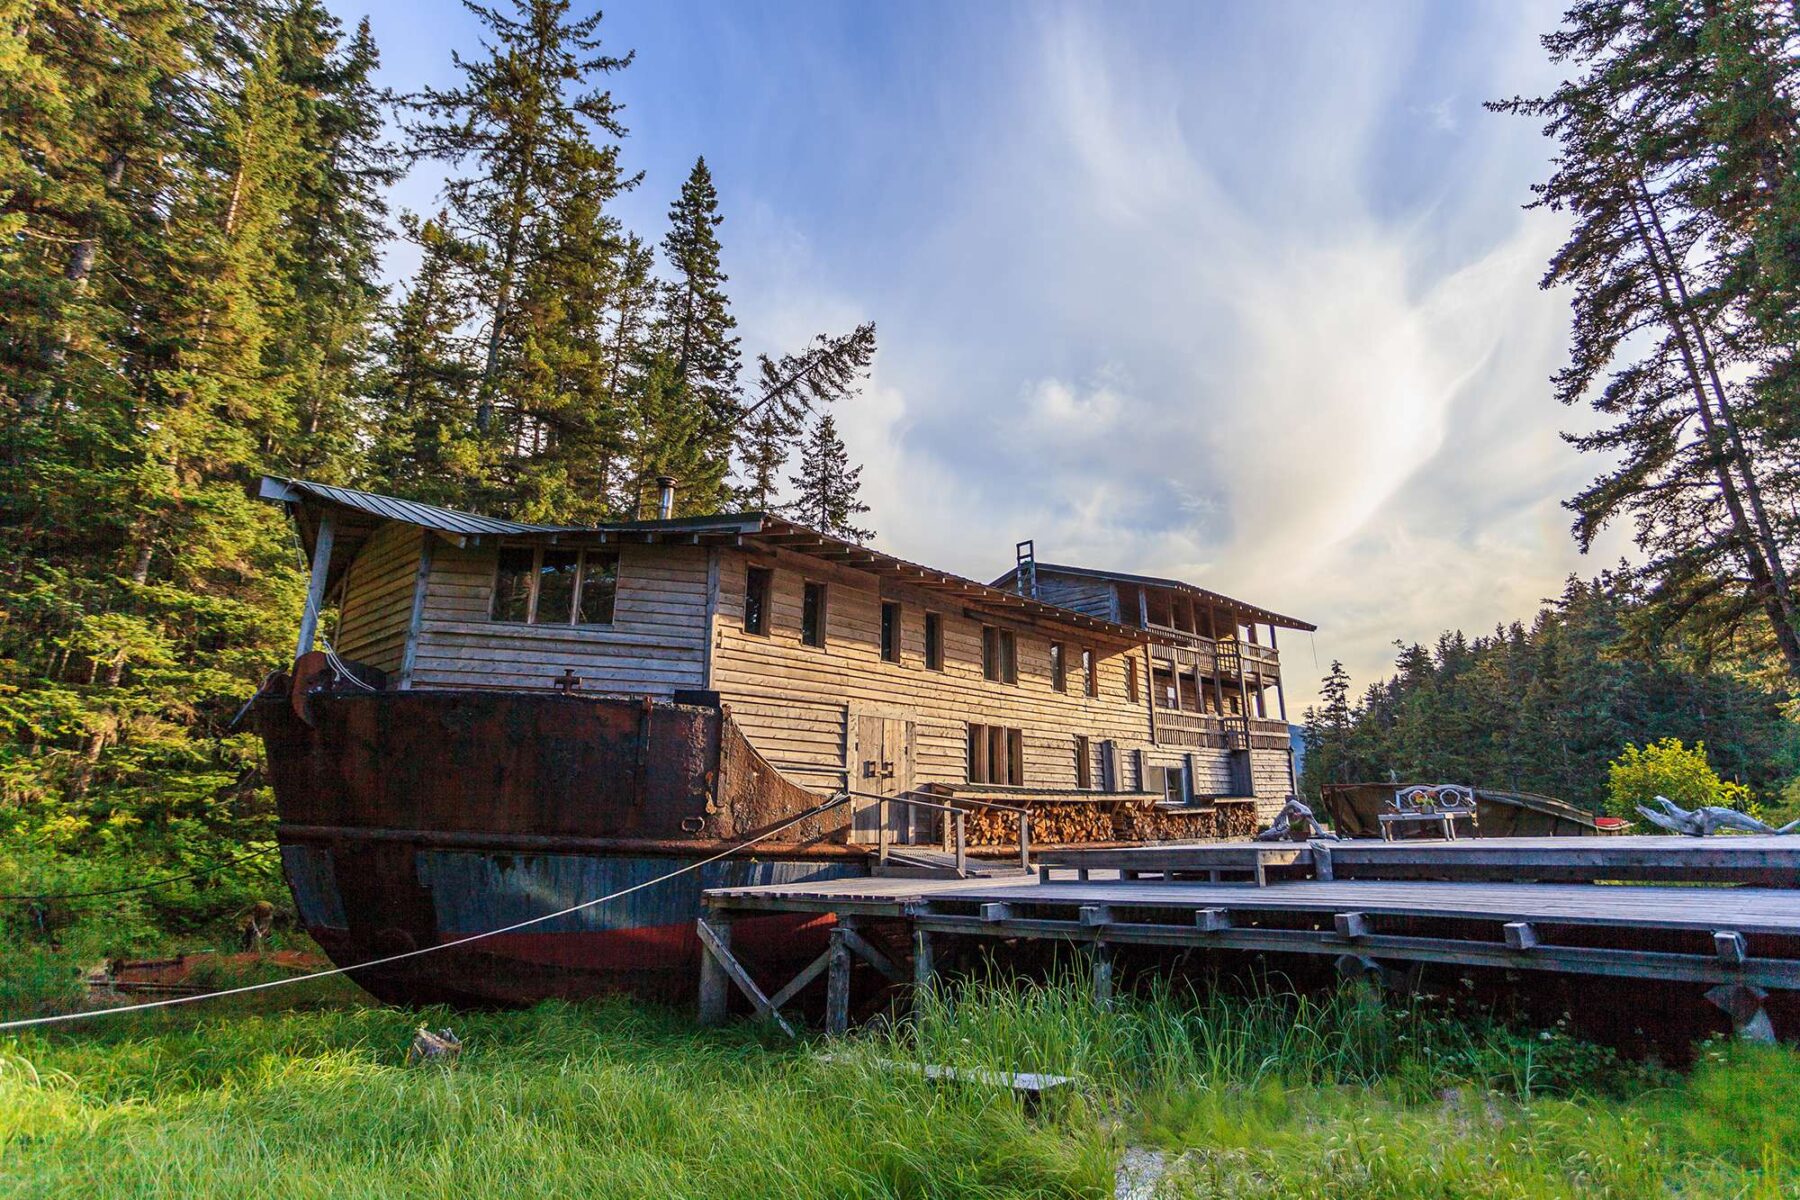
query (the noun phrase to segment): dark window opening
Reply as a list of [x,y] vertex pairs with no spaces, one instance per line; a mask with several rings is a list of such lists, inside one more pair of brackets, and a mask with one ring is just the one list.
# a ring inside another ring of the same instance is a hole
[[1134,704],[1139,702],[1139,683],[1136,657],[1128,655],[1125,661],[1126,673],[1126,694],[1129,701]]
[[767,568],[749,567],[747,571],[743,624],[745,632],[758,635],[768,634],[770,598],[773,571]]
[[826,584],[808,581],[804,585],[801,630],[802,642],[808,646],[823,647],[826,641]]
[[883,660],[892,663],[901,662],[901,605],[894,602],[884,602],[881,607],[881,656]]
[[579,554],[575,551],[545,549],[542,553],[537,574],[537,598],[533,618],[534,623],[547,624],[571,624],[579,561]]
[[1065,651],[1061,643],[1052,642],[1050,646],[1051,680],[1054,690],[1065,693],[1067,689]]
[[1074,739],[1076,788],[1086,790],[1093,788],[1092,758],[1089,738],[1084,735],[1076,735]]
[[1081,652],[1081,660],[1084,677],[1085,695],[1091,698],[1098,697],[1099,693],[1099,686],[1097,662],[1093,650],[1084,647]]
[[928,670],[939,671],[944,670],[942,618],[938,613],[927,612],[924,619],[925,665]]
[[535,550],[527,548],[502,548],[499,553],[499,565],[492,599],[491,620],[524,623],[529,618],[532,577],[535,567]]

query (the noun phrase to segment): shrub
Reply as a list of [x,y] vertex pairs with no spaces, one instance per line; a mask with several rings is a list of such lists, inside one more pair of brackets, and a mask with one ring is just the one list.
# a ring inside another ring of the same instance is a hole
[[1610,814],[1629,819],[1637,818],[1637,805],[1648,805],[1659,795],[1685,808],[1715,806],[1752,811],[1751,792],[1742,784],[1721,779],[1707,761],[1704,741],[1697,741],[1691,749],[1678,738],[1665,738],[1640,748],[1629,744],[1609,766],[1607,809]]

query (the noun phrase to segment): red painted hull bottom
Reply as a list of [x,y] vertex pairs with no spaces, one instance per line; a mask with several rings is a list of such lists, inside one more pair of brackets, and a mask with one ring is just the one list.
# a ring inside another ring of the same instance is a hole
[[[702,952],[692,920],[668,925],[587,933],[513,933],[484,938],[468,946],[380,968],[352,972],[350,977],[383,1002],[405,1004],[439,1003],[459,1007],[513,1006],[548,999],[578,1000],[598,995],[623,994],[671,1005],[694,999]],[[831,917],[779,916],[735,920],[732,938],[770,993],[825,948]],[[308,930],[335,964],[349,965],[375,957],[345,931],[318,927]]]

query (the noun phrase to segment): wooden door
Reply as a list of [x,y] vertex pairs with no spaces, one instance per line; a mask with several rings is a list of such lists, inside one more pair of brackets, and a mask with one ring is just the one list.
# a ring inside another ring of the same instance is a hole
[[[879,807],[868,795],[898,796],[911,790],[913,784],[914,722],[901,718],[871,714],[853,714],[850,766],[850,788],[863,795],[855,803],[854,840],[871,844],[877,841]],[[889,840],[895,844],[910,844],[915,826],[921,830],[930,827],[923,813],[916,820],[908,805],[886,805]]]

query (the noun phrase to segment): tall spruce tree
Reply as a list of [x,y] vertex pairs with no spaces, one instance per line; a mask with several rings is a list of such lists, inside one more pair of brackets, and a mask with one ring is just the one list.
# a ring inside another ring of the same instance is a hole
[[[668,272],[654,336],[664,382],[658,398],[665,409],[682,415],[656,423],[664,443],[646,448],[639,458],[646,468],[661,472],[669,462],[686,461],[679,503],[684,513],[715,512],[727,502],[732,448],[741,414],[740,356],[736,325],[724,288],[728,278],[721,266],[721,246],[716,232],[723,221],[710,171],[702,157],[697,161],[668,212],[669,228],[661,244]],[[666,442],[672,435],[694,440],[692,446]]]
[[856,526],[855,521],[871,509],[859,497],[861,466],[850,466],[846,447],[838,435],[832,415],[827,411],[819,415],[802,449],[798,473],[790,478],[796,492],[791,511],[796,520],[823,533],[864,544],[874,537],[874,530]]
[[1552,58],[1578,72],[1547,98],[1495,103],[1498,110],[1540,117],[1560,148],[1552,177],[1538,188],[1536,204],[1573,215],[1571,238],[1552,260],[1543,285],[1571,287],[1575,317],[1570,364],[1554,377],[1564,404],[1588,402],[1613,423],[1571,442],[1617,461],[1571,502],[1577,537],[1585,548],[1605,525],[1628,517],[1644,552],[1653,613],[1667,626],[1689,624],[1735,634],[1754,613],[1774,643],[1791,687],[1800,677],[1800,602],[1794,582],[1800,513],[1795,507],[1793,365],[1791,269],[1781,259],[1800,239],[1800,212],[1793,183],[1796,14],[1791,9],[1731,0],[1696,7],[1643,0],[1583,0],[1566,11],[1563,27],[1542,39]]
[[[632,61],[601,52],[600,14],[572,20],[568,0],[517,0],[508,11],[464,1],[491,38],[479,59],[454,58],[463,79],[457,88],[425,90],[410,100],[417,117],[408,125],[412,154],[469,171],[446,182],[444,231],[470,246],[468,287],[482,331],[474,410],[487,462],[482,491],[465,503],[555,518],[576,501],[580,474],[594,448],[582,432],[609,419],[585,408],[598,402],[591,386],[564,387],[577,373],[590,380],[607,296],[590,272],[613,273],[620,240],[604,206],[637,181],[619,168],[617,140],[626,134],[616,100],[592,84]],[[600,256],[600,261],[572,262],[575,254]]]

